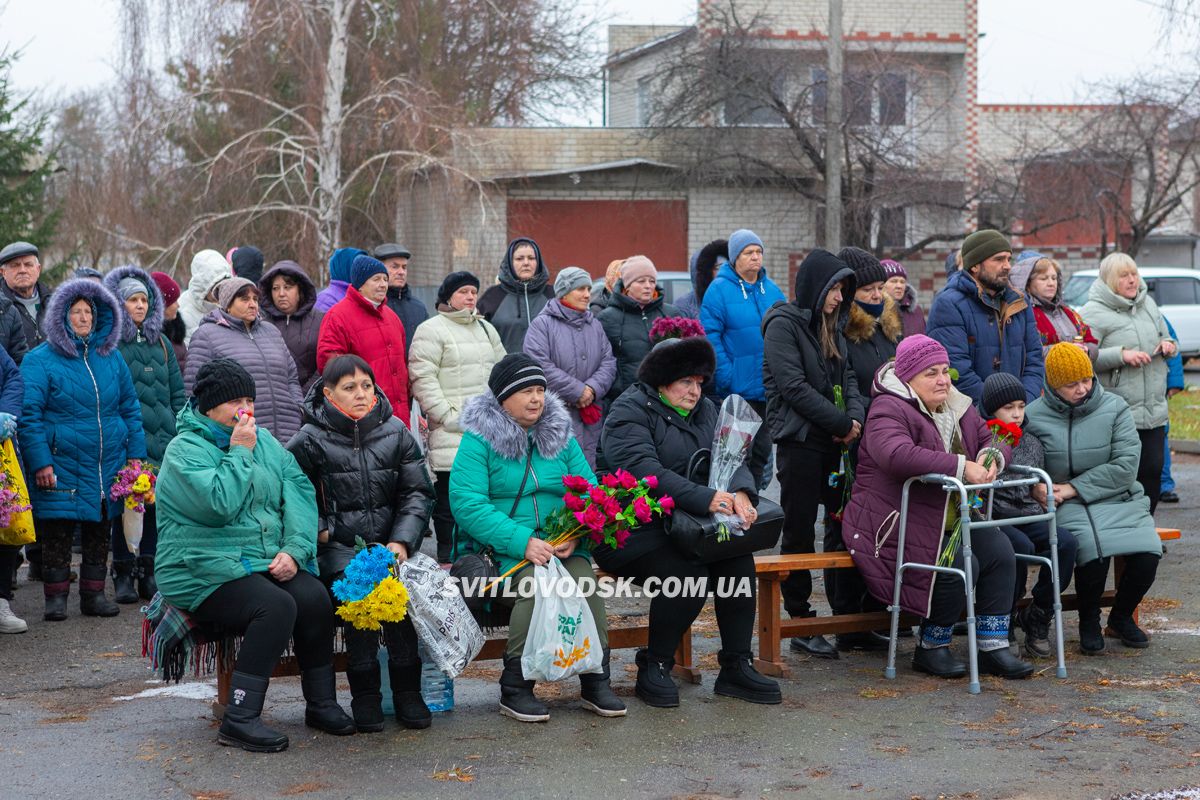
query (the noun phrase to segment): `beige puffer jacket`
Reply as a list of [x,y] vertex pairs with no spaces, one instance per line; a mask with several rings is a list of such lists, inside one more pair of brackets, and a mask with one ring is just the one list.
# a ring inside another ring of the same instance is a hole
[[408,365],[413,397],[418,401],[429,422],[429,464],[435,472],[448,472],[451,468],[463,434],[459,416],[467,400],[484,392],[491,369],[506,353],[496,329],[474,310],[444,311],[418,325],[413,338]]

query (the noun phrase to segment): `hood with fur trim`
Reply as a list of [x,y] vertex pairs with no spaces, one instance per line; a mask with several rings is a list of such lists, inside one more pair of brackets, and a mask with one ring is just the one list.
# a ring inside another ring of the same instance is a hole
[[[133,278],[146,286],[149,303],[147,314],[141,326],[143,337],[152,342],[157,342],[161,335],[164,322],[164,300],[157,284],[146,271],[138,267],[130,265],[116,268],[103,277],[103,285],[119,300],[118,284],[125,278]],[[124,343],[137,339],[138,328],[124,308],[123,302],[120,313],[120,341]]]
[[85,278],[71,280],[59,286],[50,298],[43,325],[48,345],[64,357],[73,358],[81,355],[84,343],[70,327],[68,316],[71,306],[80,299],[88,300],[94,310],[94,326],[88,340],[98,354],[106,356],[115,350],[120,340],[120,327],[118,323],[122,313],[122,305],[111,292],[99,282]]
[[468,400],[460,416],[460,423],[464,430],[474,433],[484,439],[492,449],[505,458],[512,460],[524,460],[527,454],[527,445],[531,438],[540,455],[546,458],[556,458],[571,441],[573,431],[571,418],[564,404],[553,392],[546,392],[544,410],[540,419],[527,432],[502,407],[493,393],[489,390]]
[[715,277],[715,271],[718,266],[728,262],[728,242],[724,239],[716,239],[705,245],[692,256],[689,269],[697,302],[701,302],[707,289]]
[[878,320],[865,311],[852,298],[849,303],[848,319],[843,332],[849,341],[856,343],[864,343],[872,337],[877,323],[886,338],[893,343],[898,343],[903,333],[903,324],[896,301],[885,293],[883,299],[883,311]]

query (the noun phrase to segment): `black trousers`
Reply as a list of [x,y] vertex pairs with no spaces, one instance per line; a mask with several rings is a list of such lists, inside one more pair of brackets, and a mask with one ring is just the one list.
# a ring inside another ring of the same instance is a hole
[[755,486],[762,490],[769,484],[769,475],[764,483],[764,475],[767,464],[770,459],[772,444],[771,432],[766,421],[766,403],[757,401],[747,401],[763,421],[753,440],[749,459],[748,468],[755,482]]
[[156,553],[157,534],[156,513],[156,504],[148,504],[143,519],[142,539],[139,544],[139,553],[130,553],[125,540],[122,516],[115,519],[112,524],[111,546],[114,561],[125,561],[132,560],[138,555],[154,557]]
[[13,572],[17,565],[20,552],[20,546],[0,545],[0,599],[12,600],[13,578]]
[[[1008,536],[1015,554],[1049,556],[1049,522],[1043,521],[1017,526],[1006,526],[999,529]],[[1077,547],[1076,538],[1067,530],[1059,527],[1057,531],[1060,586],[1058,592],[1065,592],[1070,583],[1074,570]],[[1042,566],[1032,592],[1033,602],[1045,611],[1052,611],[1055,595],[1051,571],[1048,567]],[[1029,562],[1020,561],[1016,563],[1015,578],[1014,610],[1018,601],[1024,597],[1027,584]]]
[[103,565],[107,564],[111,535],[111,524],[108,520],[79,522],[75,520],[63,519],[39,519],[36,523],[42,554],[42,565],[44,570],[69,568],[71,560],[74,532],[77,525],[81,527],[82,563],[88,565]]
[[[1112,617],[1130,617],[1154,582],[1160,556],[1153,553],[1138,553],[1125,556],[1122,576],[1116,588],[1116,594],[1111,612]],[[1101,558],[1076,566],[1076,589],[1081,619],[1099,613],[1099,603],[1108,576],[1110,558]]]
[[268,679],[291,638],[297,660],[302,671],[332,664],[334,615],[327,588],[315,577],[302,569],[290,581],[279,582],[262,572],[222,584],[192,613],[197,620],[216,624],[227,630],[243,632],[243,639],[235,666],[236,671]]
[[[981,529],[972,534],[972,576],[975,580],[975,612],[977,616],[1009,616],[1013,607],[1013,590],[1016,568],[1013,548],[1007,536],[997,529]],[[966,605],[965,588],[960,577],[943,574],[936,574],[928,623],[943,627],[954,625],[963,615]],[[963,550],[961,545],[952,564],[959,569],[963,566]],[[944,549],[948,537],[944,537],[941,545]]]
[[454,520],[449,501],[449,489],[450,471],[443,472],[437,471],[434,485],[435,491],[435,504],[432,514],[432,520],[436,536],[438,562],[444,564],[450,562],[453,542]]
[[[829,552],[845,549],[841,535],[841,524],[828,516],[841,508],[842,488],[829,485],[829,475],[838,469],[840,458],[839,450],[828,451],[781,443],[777,447],[778,476],[780,483],[780,501],[785,513],[785,523],[780,550],[782,554],[815,552],[816,526],[819,505],[825,507],[823,550]],[[826,593],[834,613],[851,613],[861,610],[861,599],[865,592],[862,581],[855,570],[825,570]],[[792,618],[815,616],[810,604],[812,582],[810,573],[804,570],[791,572],[780,587],[785,609]],[[839,573],[853,573],[845,576]]]
[[[387,648],[389,663],[399,666],[406,666],[420,663],[417,632],[410,618],[406,616],[400,623],[385,623],[381,624],[383,641]],[[360,630],[347,623],[344,627],[348,665],[350,669],[359,670],[374,669],[377,663],[381,632]],[[343,577],[345,573],[339,572],[330,577],[322,576],[322,580],[330,590],[331,607],[336,607],[340,601],[333,597],[331,587],[333,582]]]
[[1154,514],[1161,495],[1161,481],[1165,457],[1166,427],[1162,426],[1156,428],[1140,430],[1138,432],[1141,443],[1141,452],[1138,469],[1137,480],[1150,500],[1150,513]]
[[[723,651],[750,654],[756,608],[755,591],[756,580],[753,556],[749,554],[707,564],[693,563],[671,545],[650,552],[631,561],[615,574],[632,578],[640,585],[652,577],[662,580],[672,577],[684,580],[706,578],[706,590],[715,594],[713,602]],[[699,614],[708,598],[702,594],[696,596],[680,594],[669,598],[661,591],[651,599],[649,611],[648,653],[659,660],[671,660],[683,635]]]

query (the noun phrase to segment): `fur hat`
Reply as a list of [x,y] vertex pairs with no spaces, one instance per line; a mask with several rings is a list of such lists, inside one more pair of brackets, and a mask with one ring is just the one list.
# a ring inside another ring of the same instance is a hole
[[638,380],[654,388],[665,386],[683,377],[700,374],[706,382],[711,379],[715,371],[716,363],[714,350],[706,337],[698,336],[691,337],[666,339],[656,344],[644,358],[639,366],[637,376]]

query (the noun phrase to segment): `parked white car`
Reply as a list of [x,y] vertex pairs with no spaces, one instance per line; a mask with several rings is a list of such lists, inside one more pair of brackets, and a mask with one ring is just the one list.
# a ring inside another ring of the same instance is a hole
[[[1173,327],[1178,337],[1182,354],[1186,357],[1200,357],[1200,271],[1186,268],[1154,267],[1139,267],[1138,271],[1163,314]],[[1098,279],[1098,269],[1076,271],[1069,279],[1064,290],[1063,297],[1067,304],[1079,312],[1087,302],[1088,292],[1093,282]]]

